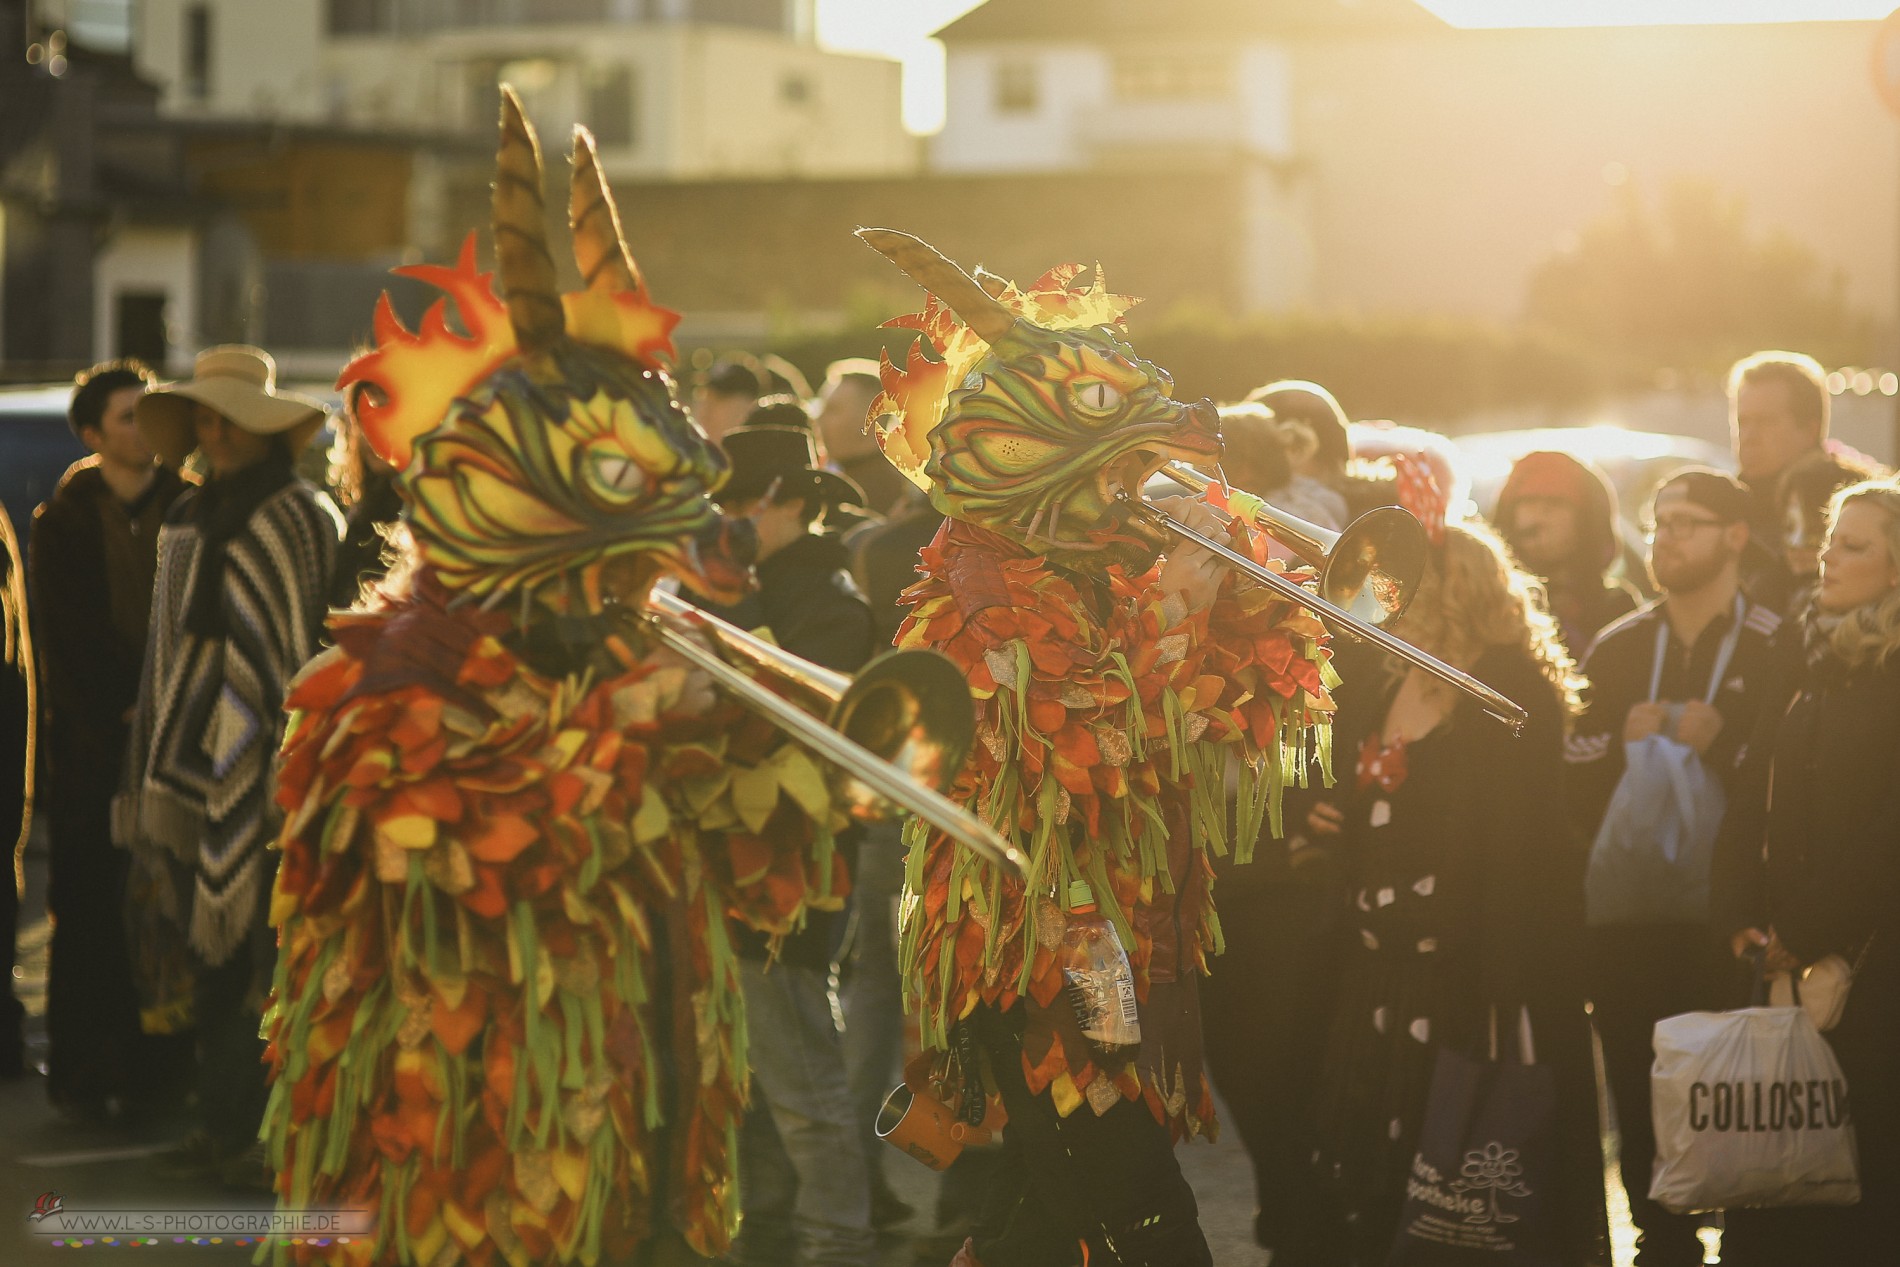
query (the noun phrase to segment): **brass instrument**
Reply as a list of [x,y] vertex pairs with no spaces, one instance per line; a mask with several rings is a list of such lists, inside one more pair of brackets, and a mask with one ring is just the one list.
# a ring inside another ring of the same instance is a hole
[[[841,788],[848,813],[862,821],[887,817],[894,807],[913,813],[989,860],[1024,877],[1027,865],[1021,853],[994,829],[941,794],[961,768],[974,737],[974,711],[965,679],[945,656],[922,650],[895,650],[878,657],[855,678],[815,665],[670,594],[649,594],[649,624],[657,639],[731,694],[848,775]],[[829,705],[827,721],[797,707],[670,624],[668,618],[699,627],[730,654]]]
[[[1301,560],[1319,570],[1318,595],[1364,623],[1382,627],[1403,614],[1423,576],[1429,544],[1417,519],[1398,506],[1377,507],[1353,520],[1342,532],[1331,531],[1291,514],[1244,490],[1228,489],[1227,511],[1289,547]],[[1170,462],[1162,472],[1198,496],[1205,496],[1212,487],[1226,483],[1183,463]]]
[[[1402,641],[1380,626],[1406,608],[1424,564],[1424,539],[1415,519],[1400,508],[1383,508],[1354,521],[1344,533],[1335,535],[1250,497],[1247,508],[1259,516],[1246,520],[1282,541],[1282,530],[1306,540],[1286,542],[1305,558],[1313,550],[1322,577],[1320,594],[1199,532],[1123,490],[1118,496],[1135,513],[1181,538],[1202,547],[1250,579],[1307,608],[1362,640],[1368,641],[1477,699],[1486,712],[1520,733],[1529,715],[1522,707],[1475,678]],[[1339,575],[1333,588],[1351,601],[1372,603],[1377,621],[1362,619],[1328,597],[1326,579],[1338,567]],[[1192,468],[1170,463],[1164,471],[1197,492],[1205,492],[1215,481]],[[1383,511],[1391,511],[1414,524],[1411,532],[1398,527],[1389,514],[1357,536],[1353,531]],[[1388,584],[1401,584],[1397,595],[1378,592]],[[1388,540],[1395,553],[1390,561],[1380,556]],[[1407,557],[1416,550],[1416,565]]]

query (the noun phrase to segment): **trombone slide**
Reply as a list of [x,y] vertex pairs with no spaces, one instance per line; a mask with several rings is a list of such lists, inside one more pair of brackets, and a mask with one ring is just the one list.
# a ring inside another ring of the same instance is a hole
[[[873,798],[908,810],[992,862],[1013,872],[1020,880],[1028,877],[1025,857],[988,824],[870,750],[800,708],[794,706],[692,638],[669,626],[660,615],[649,615],[649,624],[660,643],[709,675],[719,687],[765,717],[821,757],[846,771]],[[785,658],[779,669],[800,681],[812,675],[844,676],[823,670],[747,634],[675,598],[655,594],[653,605],[659,612],[707,621],[723,645],[733,646],[722,628]]]
[[1220,541],[1207,537],[1159,510],[1141,503],[1124,492],[1120,495],[1140,513],[1144,513],[1176,535],[1206,549],[1248,577],[1285,597],[1349,628],[1355,634],[1477,699],[1486,712],[1520,734],[1529,715],[1522,707],[1475,678],[1423,652],[1377,626],[1364,622],[1281,574],[1259,564]]

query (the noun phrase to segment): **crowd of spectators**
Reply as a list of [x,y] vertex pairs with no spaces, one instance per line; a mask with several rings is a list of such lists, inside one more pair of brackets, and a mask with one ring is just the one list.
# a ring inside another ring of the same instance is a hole
[[[1701,1223],[1650,1203],[1649,1033],[1663,1016],[1745,1003],[1752,965],[1791,973],[1833,954],[1855,964],[1853,1004],[1829,1038],[1853,1087],[1865,1195],[1859,1207],[1730,1213],[1723,1262],[1874,1261],[1873,1214],[1900,1194],[1900,1041],[1900,870],[1887,841],[1900,814],[1900,484],[1830,438],[1822,370],[1805,356],[1766,352],[1737,363],[1729,383],[1735,471],[1678,470],[1649,497],[1644,568],[1631,569],[1613,488],[1590,463],[1557,451],[1522,457],[1482,521],[1447,505],[1453,457],[1424,433],[1388,428],[1368,445],[1325,387],[1281,380],[1222,410],[1226,479],[1325,529],[1385,503],[1414,509],[1432,538],[1423,583],[1393,632],[1518,701],[1530,719],[1517,737],[1437,679],[1341,638],[1331,770],[1291,796],[1284,835],[1220,876],[1226,952],[1203,985],[1208,1067],[1256,1170],[1257,1238],[1278,1267],[1384,1262],[1423,1125],[1436,1052],[1480,1048],[1502,1015],[1526,1026],[1561,1086],[1556,1208],[1565,1263],[1607,1262],[1592,1026],[1620,1128],[1621,1162],[1645,1267],[1702,1262]],[[190,381],[162,387],[135,362],[100,365],[78,380],[69,421],[90,451],[39,511],[27,550],[0,554],[0,721],[0,830],[21,840],[36,807],[51,838],[48,1089],[62,1113],[113,1122],[194,1103],[198,1126],[160,1165],[170,1173],[264,1187],[256,1130],[266,1094],[256,1026],[270,985],[271,771],[285,686],[321,642],[324,611],[358,602],[400,541],[401,498],[343,410],[328,491],[298,479],[293,463],[326,416],[320,404],[278,389],[267,353],[232,346],[204,352]],[[905,1047],[895,945],[903,862],[895,823],[852,830],[853,902],[778,945],[738,935],[752,1039],[753,1111],[742,1141],[745,1263],[870,1264],[878,1232],[921,1218],[894,1193],[871,1125]],[[736,358],[713,365],[692,389],[692,415],[733,464],[719,501],[759,527],[758,590],[718,614],[817,664],[850,674],[891,644],[917,557],[942,522],[919,490],[884,459],[865,420],[879,387],[874,363],[839,361],[816,390]],[[1726,809],[1689,894],[1669,909],[1641,911],[1593,884],[1591,846],[1605,831],[1643,832],[1619,818],[1618,793],[1661,739],[1706,773]],[[933,1218],[944,1257],[962,1242],[991,1152],[971,1148],[948,1174]],[[0,1075],[20,1072],[20,1008],[0,997]],[[4,885],[0,935],[12,952],[17,886]]]

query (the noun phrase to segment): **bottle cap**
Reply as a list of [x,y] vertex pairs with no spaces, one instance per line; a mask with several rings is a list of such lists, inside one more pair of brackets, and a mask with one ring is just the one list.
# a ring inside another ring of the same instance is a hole
[[1071,881],[1068,888],[1068,902],[1071,910],[1094,909],[1095,901],[1090,884],[1086,879],[1077,878]]

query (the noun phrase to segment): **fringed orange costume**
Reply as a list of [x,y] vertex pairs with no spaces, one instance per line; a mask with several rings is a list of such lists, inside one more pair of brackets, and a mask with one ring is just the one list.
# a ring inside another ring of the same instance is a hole
[[[1224,582],[1212,606],[1190,612],[1181,594],[1161,592],[1157,562],[1166,539],[1123,501],[1167,460],[1211,462],[1221,452],[1212,405],[1175,402],[1167,374],[1139,358],[1119,332],[1131,300],[1094,286],[1071,288],[1080,266],[1056,268],[1025,290],[980,271],[974,280],[919,240],[885,229],[860,234],[932,293],[923,313],[892,323],[921,332],[902,369],[885,360],[884,394],[872,408],[884,451],[950,519],[924,554],[897,645],[939,649],[966,671],[978,703],[978,740],[953,794],[1010,838],[1029,859],[1029,882],[1021,883],[924,825],[911,824],[901,961],[930,1061],[910,1072],[913,1084],[966,1107],[999,1072],[967,1069],[972,1047],[957,1030],[982,1008],[1001,1015],[1020,1007],[1022,1078],[1032,1096],[1047,1092],[1061,1121],[1142,1100],[1177,1139],[1213,1127],[1211,1096],[1201,1069],[1195,979],[1221,947],[1209,852],[1248,855],[1265,819],[1277,826],[1280,788],[1326,757],[1332,675],[1319,622],[1255,586]],[[1144,1040],[1135,1059],[1108,1060],[1080,1032],[1053,954],[1068,920],[1069,881],[1084,878],[1130,954]],[[1110,1216],[1077,1224],[1098,1253],[1118,1244]]]
[[705,498],[726,477],[724,457],[681,413],[660,365],[675,316],[653,305],[619,238],[618,221],[585,132],[577,134],[571,216],[584,293],[559,296],[542,224],[540,153],[511,93],[506,95],[494,218],[502,299],[466,249],[457,269],[410,268],[454,298],[458,333],[440,303],[413,335],[381,308],[377,347],[346,369],[370,441],[400,472],[414,552],[412,580],[331,624],[336,644],[296,682],[277,798],[288,818],[272,908],[281,948],[267,1030],[275,1081],[264,1134],[284,1205],[368,1208],[377,1231],[344,1244],[275,1246],[278,1259],[427,1265],[619,1261],[675,1231],[702,1255],[724,1251],[737,1221],[736,1131],[746,1073],[744,1019],[726,919],[781,933],[843,894],[829,787],[816,764],[753,715],[712,699],[700,677],[649,651],[639,612],[655,579],[678,574],[704,594],[736,599],[744,587],[751,542]]

